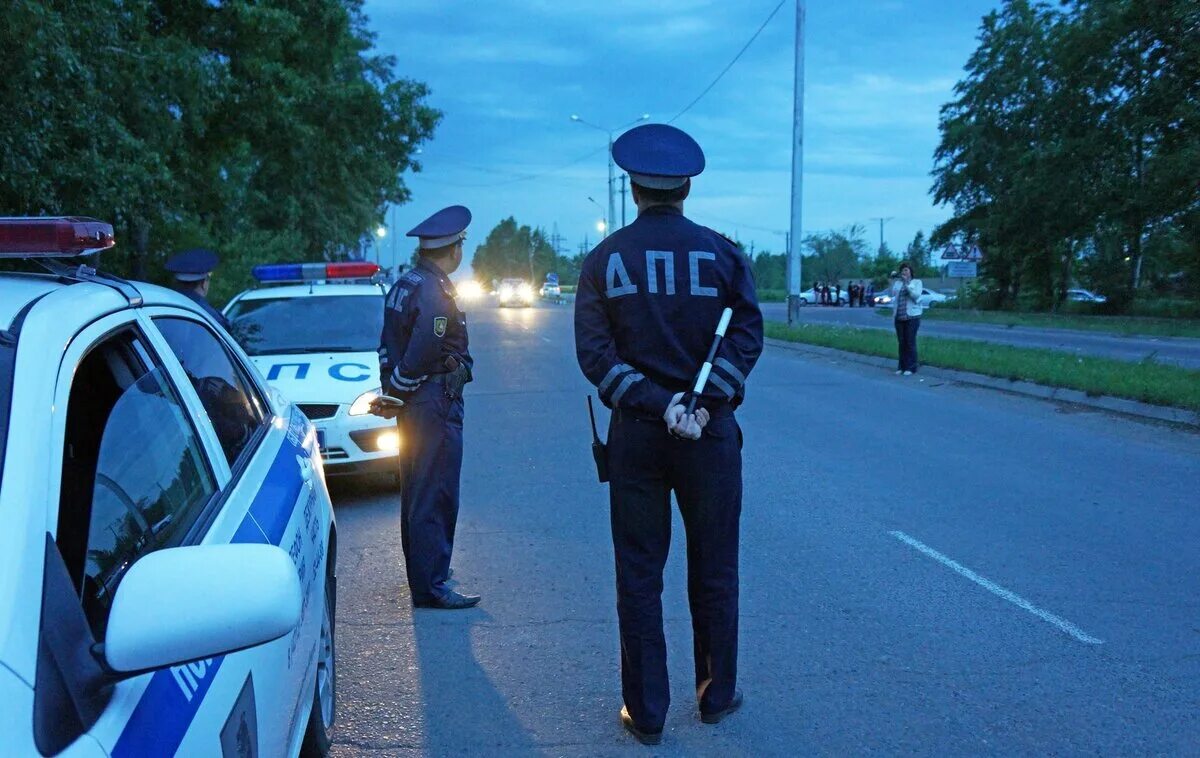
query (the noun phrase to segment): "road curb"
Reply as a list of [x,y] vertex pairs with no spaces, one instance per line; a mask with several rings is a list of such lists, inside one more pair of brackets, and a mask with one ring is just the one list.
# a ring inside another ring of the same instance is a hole
[[[923,365],[920,370],[922,375],[1044,400],[1069,403],[1126,415],[1200,428],[1200,414],[1182,409],[1160,406],[1112,396],[1092,396],[1082,391],[1038,384],[1031,382],[994,377],[971,372]],[[894,371],[896,359],[862,354],[833,348],[768,338],[764,341],[770,346],[802,353],[845,360]]]

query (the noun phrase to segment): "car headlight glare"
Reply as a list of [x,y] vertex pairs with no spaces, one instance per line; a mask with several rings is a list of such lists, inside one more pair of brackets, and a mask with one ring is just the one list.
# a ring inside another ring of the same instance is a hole
[[360,395],[352,404],[349,411],[349,415],[354,416],[361,416],[370,413],[370,403],[380,396],[381,388],[376,388]]
[[378,435],[376,439],[377,448],[381,452],[394,452],[399,450],[400,446],[400,439],[397,431],[385,431]]

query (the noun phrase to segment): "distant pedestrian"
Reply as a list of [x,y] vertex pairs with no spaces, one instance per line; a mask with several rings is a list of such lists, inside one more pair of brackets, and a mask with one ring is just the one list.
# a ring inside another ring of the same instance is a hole
[[867,284],[867,298],[869,307],[874,307],[875,303],[875,289],[874,282],[872,281]]
[[859,306],[861,307],[865,305],[864,301],[866,290],[864,282],[860,280],[858,285],[859,295]]
[[897,375],[909,376],[917,371],[918,361],[916,341],[922,310],[919,300],[922,290],[922,281],[913,277],[913,271],[909,262],[902,262],[898,273],[894,272],[891,290],[894,309],[894,320],[898,343],[898,351],[899,357]]
[[842,289],[839,283],[835,285],[835,296],[833,302],[834,306],[840,306],[841,302],[841,293]]

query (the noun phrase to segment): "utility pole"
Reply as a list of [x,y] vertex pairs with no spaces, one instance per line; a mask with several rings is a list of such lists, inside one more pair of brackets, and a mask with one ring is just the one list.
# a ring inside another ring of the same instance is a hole
[[795,323],[799,318],[801,274],[801,259],[797,244],[792,246],[791,241],[800,239],[802,232],[803,139],[804,95],[804,41],[806,6],[805,0],[796,0],[796,18],[793,121],[792,181],[790,230],[788,237],[788,324]]
[[879,222],[880,234],[880,238],[879,251],[882,251],[884,246],[884,226],[886,222],[894,219],[894,217],[877,217],[870,219]]
[[620,191],[621,197],[621,227],[623,228],[626,224],[626,183],[627,175],[623,173],[620,177],[621,187]]

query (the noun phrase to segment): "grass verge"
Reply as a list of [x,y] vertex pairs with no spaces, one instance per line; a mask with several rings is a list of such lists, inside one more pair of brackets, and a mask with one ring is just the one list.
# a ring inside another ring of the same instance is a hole
[[[1149,362],[1132,363],[1097,357],[1080,357],[1059,351],[1015,347],[967,340],[921,337],[918,342],[921,364],[968,371],[995,377],[1079,390],[1093,396],[1107,395],[1200,412],[1200,371]],[[884,330],[810,324],[790,325],[768,321],[765,326],[767,336],[776,339],[822,346],[868,355],[895,357],[897,352],[896,336]]]
[[924,311],[921,317],[933,320],[991,324],[1012,327],[1052,328],[1083,331],[1103,332],[1130,336],[1134,335],[1200,338],[1200,319],[1153,318],[1130,316],[1104,316],[972,310],[941,306],[935,306]]

